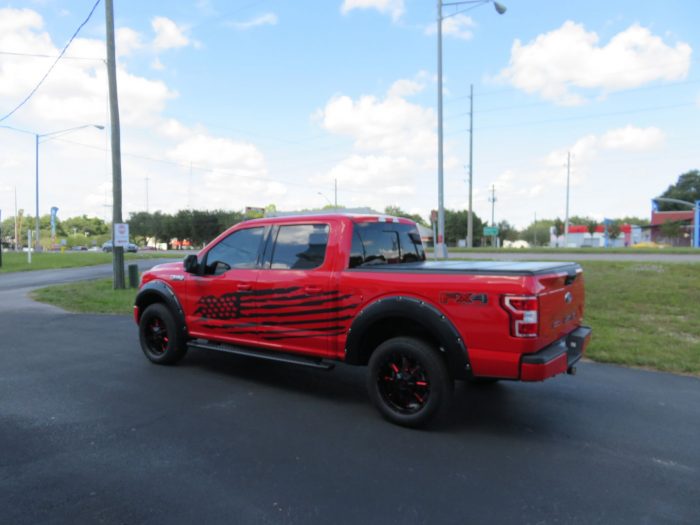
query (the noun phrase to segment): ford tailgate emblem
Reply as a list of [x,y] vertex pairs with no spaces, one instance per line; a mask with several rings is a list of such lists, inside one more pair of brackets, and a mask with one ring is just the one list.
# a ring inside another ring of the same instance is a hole
[[568,304],[572,303],[573,297],[571,293],[572,292],[566,292],[565,297],[564,295],[565,301]]

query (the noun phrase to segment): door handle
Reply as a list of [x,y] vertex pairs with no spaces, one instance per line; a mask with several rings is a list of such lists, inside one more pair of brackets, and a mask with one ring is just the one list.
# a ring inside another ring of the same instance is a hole
[[238,291],[250,291],[251,289],[251,285],[249,284],[239,284],[237,287]]
[[305,287],[305,292],[310,293],[319,293],[323,290],[319,287],[312,286],[309,286]]

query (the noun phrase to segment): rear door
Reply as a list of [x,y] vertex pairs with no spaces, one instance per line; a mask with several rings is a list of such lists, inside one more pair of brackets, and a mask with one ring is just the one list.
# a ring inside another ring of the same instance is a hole
[[338,324],[339,295],[336,280],[332,279],[333,271],[332,251],[327,250],[330,230],[330,224],[309,222],[302,224],[286,224],[273,228],[269,245],[256,285],[257,308],[260,342],[268,347],[282,351],[289,351],[322,357],[330,355],[330,338],[344,331]]
[[188,274],[186,290],[185,312],[189,331],[191,336],[242,344],[255,344],[257,332],[254,288],[258,276],[264,238],[268,229],[261,226],[237,230],[219,241],[206,252],[203,259],[204,271],[202,275]]

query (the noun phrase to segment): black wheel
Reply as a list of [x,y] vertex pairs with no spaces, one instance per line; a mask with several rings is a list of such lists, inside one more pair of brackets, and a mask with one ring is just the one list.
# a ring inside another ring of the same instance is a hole
[[141,348],[148,359],[154,363],[163,364],[173,364],[180,360],[186,353],[185,339],[182,332],[178,327],[172,312],[163,304],[158,303],[148,306],[141,316],[139,326],[139,332]]
[[408,427],[418,427],[426,424],[448,407],[453,388],[453,381],[448,372],[444,361],[431,346],[420,340],[408,337],[397,337],[382,343],[373,353],[369,362],[369,372],[367,382],[369,397],[383,416],[391,422]]

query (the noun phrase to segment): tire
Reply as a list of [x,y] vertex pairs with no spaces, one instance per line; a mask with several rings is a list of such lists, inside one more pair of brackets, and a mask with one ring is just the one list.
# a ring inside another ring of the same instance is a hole
[[453,389],[453,381],[449,374],[445,363],[436,350],[422,340],[406,337],[398,337],[386,341],[376,348],[370,359],[367,383],[369,397],[382,416],[391,422],[405,427],[420,427],[425,425],[448,408]]
[[141,347],[147,358],[154,363],[161,364],[174,364],[184,357],[187,349],[183,332],[177,325],[175,318],[169,309],[162,302],[149,305],[141,316],[139,324],[139,335]]

